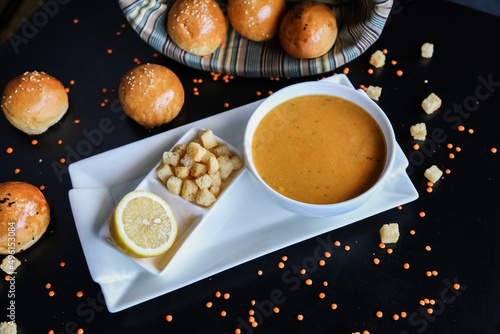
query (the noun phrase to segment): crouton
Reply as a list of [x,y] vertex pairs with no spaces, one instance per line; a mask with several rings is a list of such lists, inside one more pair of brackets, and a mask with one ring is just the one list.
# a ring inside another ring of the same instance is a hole
[[9,275],[12,275],[21,264],[21,263],[16,257],[12,255],[9,255],[5,257],[0,265],[0,267],[3,271]]
[[196,183],[200,189],[204,189],[209,188],[212,184],[212,177],[208,174],[204,174],[195,179],[195,181]]
[[422,107],[424,111],[428,114],[432,114],[435,111],[441,107],[442,101],[436,94],[432,93],[427,97],[427,98],[422,101]]
[[222,143],[217,146],[209,150],[218,157],[223,156],[229,156],[230,154],[230,150],[227,144],[223,143]]
[[392,223],[388,224],[384,224],[380,230],[379,230],[381,241],[382,243],[387,244],[395,243],[398,241],[399,237],[399,227],[397,223]]
[[201,163],[195,162],[191,168],[190,171],[190,175],[196,178],[200,177],[202,175],[207,173],[208,167],[205,165]]
[[167,181],[166,184],[168,191],[173,194],[178,195],[180,194],[182,185],[183,182],[181,178],[175,176],[171,176]]
[[167,182],[168,178],[173,175],[173,172],[171,166],[167,164],[163,163],[161,164],[160,164],[156,170],[157,175],[163,183]]
[[230,158],[230,159],[232,163],[233,167],[234,172],[235,171],[243,167],[243,163],[239,156],[237,155],[235,155]]
[[196,162],[200,162],[206,153],[208,151],[204,148],[198,143],[194,142],[190,142],[188,145],[187,150],[187,154]]
[[421,56],[424,58],[432,58],[434,50],[434,45],[431,43],[424,43],[421,48]]
[[410,127],[410,132],[412,136],[415,140],[419,140],[424,141],[426,138],[427,133],[426,124],[424,123],[418,123]]
[[199,134],[199,138],[201,139],[203,146],[205,149],[209,149],[217,146],[217,142],[213,133],[212,130],[208,129],[205,130],[200,132]]
[[217,159],[219,166],[219,170],[221,178],[225,181],[233,171],[233,164],[231,160],[228,156],[221,156],[217,158]]
[[371,85],[367,88],[366,92],[369,98],[370,98],[375,101],[379,101],[379,97],[381,96],[382,88],[377,86],[373,86]]
[[372,55],[369,61],[369,63],[373,66],[377,68],[381,67],[385,65],[386,56],[385,55],[382,51],[378,50],[372,54]]
[[172,152],[168,151],[163,153],[163,163],[168,164],[172,167],[178,166],[180,158],[180,154],[177,152]]
[[191,202],[195,201],[199,189],[195,181],[187,179],[183,182],[180,195],[184,199]]
[[436,165],[432,165],[432,166],[425,170],[424,175],[428,180],[434,183],[436,183],[442,177],[443,173]]

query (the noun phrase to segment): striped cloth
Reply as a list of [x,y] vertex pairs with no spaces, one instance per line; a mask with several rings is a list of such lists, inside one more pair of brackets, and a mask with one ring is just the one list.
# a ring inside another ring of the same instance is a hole
[[[220,46],[214,53],[205,57],[196,56],[178,48],[169,37],[166,30],[167,16],[167,11],[175,0],[119,0],[119,4],[127,20],[142,39],[154,48],[168,57],[188,66],[202,70],[244,77],[299,77],[329,72],[345,64],[359,56],[378,39],[386,22],[394,0],[322,0],[330,3],[335,14],[339,28],[338,36],[334,47],[326,54],[320,57],[312,59],[297,59],[286,54],[281,48],[277,37],[265,42],[253,42],[243,37],[228,24],[228,31],[225,45]],[[222,1],[218,1],[225,13],[226,4]]]

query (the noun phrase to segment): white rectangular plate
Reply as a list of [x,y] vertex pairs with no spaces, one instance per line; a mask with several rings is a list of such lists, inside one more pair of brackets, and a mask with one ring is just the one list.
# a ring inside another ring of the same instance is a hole
[[[184,242],[183,249],[168,266],[168,272],[161,276],[151,274],[131,259],[111,248],[97,233],[123,195],[135,188],[157,162],[165,148],[173,145],[186,131],[195,126],[211,129],[219,136],[241,150],[246,122],[261,101],[252,103],[136,142],[80,161],[69,166],[69,171],[74,190],[70,190],[69,197],[78,233],[92,278],[101,286],[109,312],[117,312],[190,284],[271,252],[319,235],[416,199],[419,195],[405,172],[408,162],[398,145],[392,174],[378,194],[358,210],[339,216],[323,218],[302,217],[281,209],[261,195],[250,179],[248,173],[243,173],[219,200],[218,204],[211,210],[210,217]],[[352,86],[345,75],[336,75],[325,80]],[[113,169],[101,168],[111,159],[116,162]]]

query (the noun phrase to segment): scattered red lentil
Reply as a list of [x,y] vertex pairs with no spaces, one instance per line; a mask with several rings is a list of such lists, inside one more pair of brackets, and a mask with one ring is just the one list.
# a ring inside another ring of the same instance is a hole
[[392,248],[388,248],[387,251],[388,254],[392,254],[393,253],[393,249]]
[[373,259],[374,264],[378,265],[380,263],[380,259],[376,258]]
[[112,52],[112,49],[108,49],[107,52],[108,54],[112,54],[113,50]]
[[410,234],[413,235],[417,234],[416,233],[415,230],[410,230]]
[[324,255],[326,258],[330,258],[331,257],[331,253],[329,252],[325,252]]
[[229,103],[225,102],[227,103],[224,103],[224,107],[227,108],[229,107]]
[[67,161],[63,158],[61,158],[60,161],[61,164],[63,164]]
[[429,193],[431,193],[433,191],[432,187],[429,187],[425,190]]
[[219,291],[218,290],[215,294],[216,297],[219,298],[221,297],[221,292]]
[[455,157],[456,156],[452,153],[450,153],[449,156],[450,159],[454,159]]
[[427,277],[431,277],[432,276],[432,272],[431,271],[427,271],[426,274]]
[[319,293],[319,297],[320,299],[324,299],[325,297],[325,293]]
[[76,296],[80,298],[81,297],[83,296],[83,292],[82,291],[78,291],[76,294]]
[[458,131],[464,131],[465,129],[466,128],[462,125],[458,126],[457,130],[458,128]]
[[50,289],[51,287],[51,283],[47,283],[45,286],[46,289]]
[[433,270],[432,273],[433,276],[437,276],[438,274],[439,273],[435,270]]
[[255,311],[251,309],[250,311],[249,309],[249,315],[254,315],[255,313]]
[[398,210],[402,210],[403,207],[400,205],[398,206],[397,207]]
[[416,144],[413,146],[414,150],[418,150],[420,148],[419,144]]
[[320,260],[319,263],[320,266],[323,266],[327,263],[323,260]]
[[368,75],[369,74],[373,74],[374,72],[374,70],[370,68],[370,69],[367,70]]
[[120,36],[121,34],[121,32],[119,31],[115,33],[117,34],[115,35]]
[[406,263],[403,265],[404,269],[409,269],[410,265],[407,263]]
[[229,299],[230,298],[230,294],[229,293],[225,293],[223,296],[224,299]]
[[83,334],[84,332],[85,331],[81,328],[79,328],[77,332],[79,334]]
[[6,153],[9,154],[13,153],[13,148],[10,147],[6,149]]
[[456,282],[453,286],[454,289],[459,290],[460,289],[460,285],[457,283]]
[[298,313],[297,318],[300,322],[301,321],[303,320],[303,315],[299,314]]
[[73,20],[74,24],[76,24],[80,21],[77,19],[75,19]]
[[396,60],[392,60],[391,63],[392,65],[396,65],[397,63],[397,61]]
[[74,121],[75,124],[79,124],[80,122],[81,121],[77,119],[75,120]]
[[348,245],[346,245],[345,248],[346,251],[349,251],[350,250],[350,246]]
[[32,140],[31,144],[33,145],[37,145],[38,143],[39,142],[35,139],[33,140]]
[[61,267],[65,267],[66,263],[65,262],[61,262],[60,265]]
[[459,147],[457,147],[455,148],[456,152],[461,152],[461,148]]
[[376,315],[378,318],[382,318],[383,314],[381,311],[377,311],[376,314]]
[[403,75],[403,71],[401,70],[399,70],[396,72],[397,76],[402,76]]
[[43,191],[46,187],[43,185],[42,185],[38,188]]
[[419,216],[423,218],[424,216],[425,218],[425,212],[423,211],[422,210],[419,214]]
[[325,287],[328,286],[328,282],[326,281],[324,281],[323,284]]
[[407,317],[407,313],[403,311],[402,313],[401,311],[401,318],[406,318]]
[[472,133],[473,135],[474,131],[473,129],[469,129],[468,131],[471,135]]
[[49,330],[48,334],[54,334],[54,331],[53,330]]
[[431,247],[427,245],[425,248],[427,251],[431,251]]
[[332,303],[331,306],[331,307],[333,310],[337,309],[338,305],[336,303]]
[[393,317],[393,318],[395,321],[399,320],[399,315],[398,314],[394,314]]
[[387,246],[385,244],[381,242],[380,244],[379,242],[379,248],[383,249]]
[[493,147],[492,149],[491,147],[491,152],[493,153],[497,153],[497,148]]
[[222,312],[221,310],[221,316],[224,317],[227,315],[227,312],[223,310]]
[[340,241],[335,241],[334,245],[338,247],[339,246],[341,245]]
[[75,84],[75,81],[74,80],[70,80],[70,84],[73,85]]
[[312,280],[310,279],[308,279],[304,282],[308,285],[312,285]]
[[258,90],[256,93],[257,96],[260,96],[261,94],[260,90],[259,92]]
[[285,266],[283,262],[279,262],[278,267],[281,269],[283,269]]
[[347,66],[345,69],[344,67],[343,73],[347,75],[349,73],[349,69]]
[[280,311],[278,307],[274,307],[273,310],[275,313],[279,313],[279,311]]
[[446,174],[450,174],[451,172],[451,170],[450,169],[446,169],[445,172]]
[[262,270],[258,270],[257,274],[259,275],[259,276],[263,274],[263,271]]
[[211,308],[213,305],[213,303],[211,302],[207,302],[206,305],[207,308]]
[[248,319],[249,322],[251,323],[255,321],[255,318],[252,316],[251,315]]
[[432,314],[433,313],[433,309],[432,308],[428,308],[427,311],[428,314]]
[[274,93],[272,91],[268,91],[268,95],[272,95]]
[[427,184],[428,187],[431,187],[435,184],[431,181],[428,181]]
[[171,322],[173,319],[172,315],[167,315],[166,317],[166,321]]
[[52,297],[55,295],[55,292],[51,290],[50,292],[49,290],[49,296]]
[[106,87],[105,89],[104,87],[102,90],[103,93],[106,93],[107,91]]
[[20,173],[20,169],[18,168],[17,167],[14,171],[15,175],[16,174]]
[[448,142],[447,147],[448,149],[452,149],[453,148],[453,144],[449,143]]
[[363,333],[364,334],[370,334],[368,330],[364,330]]

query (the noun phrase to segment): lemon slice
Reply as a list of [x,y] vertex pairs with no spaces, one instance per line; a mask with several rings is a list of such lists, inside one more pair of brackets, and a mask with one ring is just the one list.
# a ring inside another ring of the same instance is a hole
[[126,254],[135,257],[152,257],[163,253],[171,247],[176,237],[178,228],[175,217],[169,205],[162,198],[148,191],[137,190],[131,192],[124,196],[118,204],[111,217],[109,228],[110,234],[117,247]]

